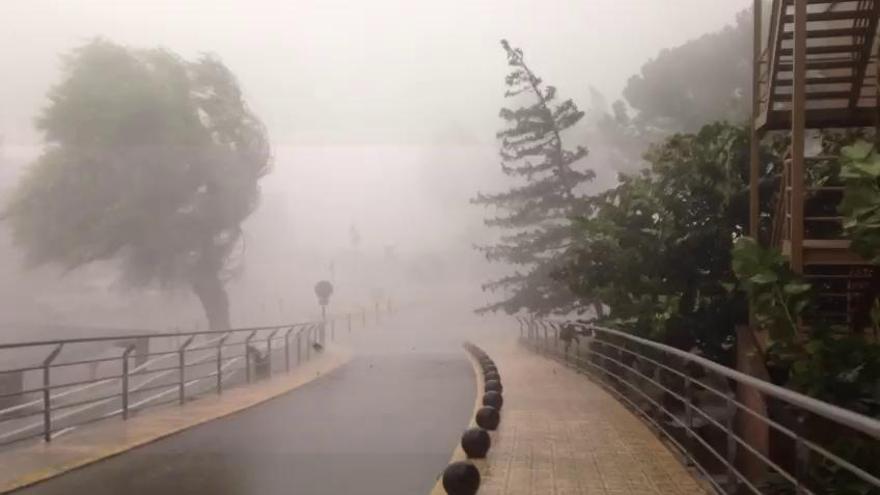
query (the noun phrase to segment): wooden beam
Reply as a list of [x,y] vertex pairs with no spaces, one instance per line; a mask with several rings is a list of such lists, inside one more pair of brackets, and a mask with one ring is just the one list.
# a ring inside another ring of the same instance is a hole
[[[845,76],[832,76],[822,77],[818,76],[806,77],[806,85],[836,84],[851,84],[855,77],[851,75]],[[782,87],[787,87],[792,85],[792,79],[779,79],[777,82],[777,86]]]
[[804,181],[805,177],[804,162],[806,116],[805,110],[806,102],[806,79],[807,63],[806,50],[807,46],[806,39],[808,15],[806,2],[794,2],[793,28],[793,86],[791,117],[791,182],[790,205],[791,218],[790,227],[791,254],[790,261],[792,270],[796,273],[803,273],[804,201]]
[[[866,34],[865,28],[851,27],[847,28],[817,29],[808,31],[807,36],[808,39],[830,38],[841,37],[852,37]],[[783,39],[788,40],[793,38],[793,31],[785,31],[782,36]]]
[[762,33],[762,15],[761,0],[753,0],[753,55],[752,88],[752,114],[750,136],[749,211],[749,234],[754,240],[759,241],[759,191],[758,182],[760,174],[759,157],[759,134],[756,127],[756,122],[760,112],[760,84],[759,79]]
[[[826,109],[806,109],[807,128],[814,129],[839,128],[868,127],[874,126],[877,119],[877,113],[873,105],[869,107],[859,107],[852,109],[846,107]],[[791,130],[791,111],[778,109],[767,113],[767,121],[759,121],[758,129],[770,131],[779,130]]]
[[851,108],[856,107],[860,98],[861,92],[874,44],[874,40],[878,25],[878,15],[880,15],[880,11],[878,11],[878,1],[873,1],[870,12],[872,12],[867,25],[867,34],[863,39],[862,49],[859,53],[858,67],[853,71],[855,79],[853,83],[849,104]]
[[[850,69],[854,71],[856,68],[856,64],[854,60],[848,59],[843,60],[814,60],[806,61],[806,65],[808,69],[822,70],[839,69]],[[780,63],[778,66],[778,71],[783,72],[791,72],[793,67],[792,63]]]
[[[850,96],[850,91],[815,91],[811,92],[806,92],[805,94],[807,101],[830,100],[848,100]],[[782,93],[775,95],[775,100],[780,101],[791,101],[794,94]],[[804,85],[806,85],[806,80],[804,80]]]
[[[835,11],[813,12],[807,14],[806,22],[831,21],[850,20],[868,17],[868,12],[857,10],[847,10],[843,11]],[[783,22],[788,23],[793,23],[795,19],[796,14],[794,15],[787,15],[783,16]],[[794,7],[796,9],[802,5],[806,8],[805,2],[795,2]]]

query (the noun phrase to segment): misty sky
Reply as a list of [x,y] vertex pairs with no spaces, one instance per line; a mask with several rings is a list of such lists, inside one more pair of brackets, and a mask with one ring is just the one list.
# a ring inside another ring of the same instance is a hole
[[[378,251],[392,244],[401,252],[455,249],[464,252],[480,239],[482,210],[467,203],[477,190],[498,190],[501,176],[494,135],[501,125],[498,117],[508,68],[499,41],[502,37],[525,50],[527,60],[545,81],[558,87],[563,98],[571,97],[586,110],[592,85],[610,100],[617,99],[628,78],[663,48],[673,47],[733,22],[735,14],[752,4],[750,0],[83,0],[0,0],[0,18],[5,36],[0,52],[4,76],[0,82],[0,135],[4,136],[6,163],[32,160],[40,140],[32,125],[50,86],[58,81],[59,55],[97,36],[135,47],[165,47],[190,59],[201,52],[217,53],[238,77],[251,106],[268,127],[275,155],[275,169],[263,182],[264,200],[251,228],[272,231],[248,234],[262,243],[291,238],[302,248],[326,252],[326,261],[348,246],[349,227],[356,223],[363,237],[363,246]],[[14,175],[0,169],[0,192],[8,188]],[[603,166],[594,156],[588,164],[602,175]]]
[[187,0],[1,0],[0,12],[5,34],[0,57],[5,76],[0,87],[0,131],[9,143],[31,141],[31,118],[42,104],[46,89],[56,78],[58,54],[97,35],[132,46],[163,46],[189,57],[206,50],[218,54],[238,75],[254,108],[267,124],[276,143],[388,143],[422,142],[451,137],[448,129],[459,125],[480,140],[491,141],[506,67],[499,39],[505,37],[523,49],[539,73],[569,96],[584,99],[591,84],[611,98],[617,97],[627,78],[660,49],[674,46],[733,21],[734,14],[752,2],[746,0]]

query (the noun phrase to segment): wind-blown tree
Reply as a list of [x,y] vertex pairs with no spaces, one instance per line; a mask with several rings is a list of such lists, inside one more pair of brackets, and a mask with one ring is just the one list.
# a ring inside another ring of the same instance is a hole
[[593,108],[588,111],[594,118],[589,134],[591,143],[596,143],[595,152],[608,155],[607,164],[620,171],[633,173],[648,165],[642,158],[652,142],[656,143],[677,132],[695,133],[706,123],[718,121],[744,122],[749,115],[751,98],[752,44],[752,10],[744,10],[738,14],[733,24],[689,41],[677,47],[662,50],[652,59],[643,64],[638,74],[630,77],[623,91],[624,100],[617,100],[610,109]]
[[57,264],[68,270],[102,260],[118,260],[123,282],[136,287],[157,284],[164,288],[187,287],[199,298],[212,330],[230,327],[229,304],[225,283],[240,264],[243,245],[241,224],[256,207],[259,197],[258,181],[270,168],[270,151],[264,127],[246,104],[234,75],[219,59],[207,55],[189,62],[168,51],[131,49],[98,39],[75,50],[65,58],[64,79],[48,93],[50,102],[36,122],[46,139],[43,153],[26,173],[3,211],[16,243],[25,251],[28,265]]
[[582,213],[584,202],[579,200],[578,188],[594,178],[594,172],[576,166],[588,153],[582,145],[568,150],[564,145],[564,132],[576,124],[584,115],[570,98],[558,103],[556,88],[546,84],[527,66],[521,49],[511,47],[505,39],[502,44],[512,71],[506,78],[507,91],[504,95],[522,105],[515,108],[503,108],[499,115],[508,125],[496,135],[501,142],[502,172],[519,183],[507,192],[491,194],[478,194],[473,203],[495,207],[501,214],[485,221],[487,226],[501,228],[505,231],[497,244],[477,247],[491,260],[516,266],[513,274],[483,285],[485,290],[504,290],[507,298],[484,307],[480,311],[501,310],[511,313],[523,310],[538,314],[576,309],[577,298],[551,278],[559,254],[565,247],[570,237],[568,219]]
[[[744,128],[722,123],[706,125],[696,134],[677,134],[653,146],[644,158],[651,166],[639,174],[621,175],[619,186],[586,199],[591,204],[591,214],[573,221],[573,240],[566,254],[567,263],[555,275],[586,301],[601,302],[609,310],[602,322],[630,332],[686,349],[697,347],[716,360],[730,360],[735,324],[746,315],[744,300],[732,296],[726,288],[735,281],[731,266],[731,251],[734,238],[747,229],[748,207],[748,134]],[[770,195],[765,195],[762,211],[771,211]]]

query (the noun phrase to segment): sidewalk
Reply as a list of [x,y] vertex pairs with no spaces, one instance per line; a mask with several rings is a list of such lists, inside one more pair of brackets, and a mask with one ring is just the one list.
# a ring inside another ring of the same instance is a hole
[[492,435],[492,443],[487,460],[476,463],[482,475],[480,495],[580,495],[707,494],[706,490],[646,425],[610,395],[586,377],[554,361],[540,356],[514,342],[483,346],[497,364],[504,387],[500,429]]
[[47,444],[40,441],[24,443],[0,452],[0,493],[30,485],[152,442],[197,425],[238,412],[284,394],[337,368],[349,361],[350,351],[330,347],[327,352],[293,369],[289,374],[281,373],[261,383],[229,389],[221,395],[204,395],[183,406],[169,405],[139,414],[124,422],[121,418],[112,418],[82,427]]

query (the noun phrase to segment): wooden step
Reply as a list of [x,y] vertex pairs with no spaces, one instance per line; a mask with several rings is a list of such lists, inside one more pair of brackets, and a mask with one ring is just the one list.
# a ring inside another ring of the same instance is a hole
[[[857,1],[855,0],[805,0],[808,5],[826,5],[830,6],[833,4],[837,4],[843,1]],[[785,6],[789,6],[793,5],[795,0],[784,0]]]
[[[807,30],[807,39],[813,39],[858,36],[866,36],[868,31],[864,28],[849,27],[851,28],[821,29]],[[783,40],[793,39],[793,31],[785,31],[782,35]]]
[[[837,21],[846,20],[852,20],[869,17],[869,11],[863,10],[846,10],[842,11],[811,12],[807,14],[807,22]],[[785,14],[782,19],[784,23],[794,23],[794,14]]]
[[[806,85],[837,84],[852,84],[855,79],[851,74],[847,76],[812,77],[806,77]],[[777,87],[790,87],[793,83],[793,79],[777,79],[776,84]]]
[[[840,239],[805,239],[803,242],[803,259],[805,265],[851,265],[855,266],[872,265],[870,261],[853,252],[849,249],[851,244],[850,240]],[[790,257],[791,253],[791,245],[790,240],[783,241],[782,252],[786,257]]]
[[[822,46],[808,46],[806,51],[807,55],[829,54],[846,53],[852,53],[861,52],[864,48],[860,45],[826,45]],[[793,56],[793,48],[780,48],[778,52],[780,56]]]
[[[827,100],[848,100],[851,94],[851,91],[815,91],[806,93],[806,101]],[[784,93],[778,93],[773,96],[773,100],[782,102],[791,101],[793,95]]]
[[[807,60],[807,68],[814,70],[848,69],[855,69],[858,64],[858,60]],[[791,72],[793,67],[793,63],[779,63],[777,67],[779,72]]]

